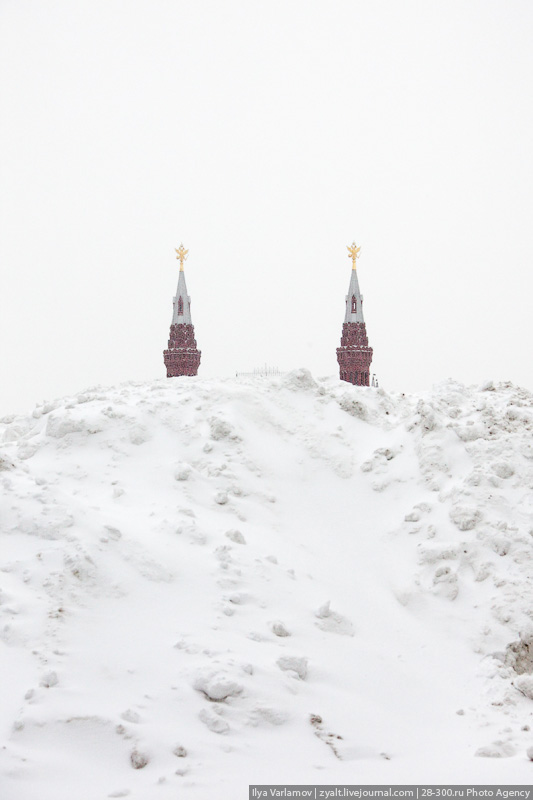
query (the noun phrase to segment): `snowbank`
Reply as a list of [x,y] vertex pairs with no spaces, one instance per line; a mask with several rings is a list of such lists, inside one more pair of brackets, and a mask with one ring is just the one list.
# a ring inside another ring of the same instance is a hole
[[0,421],[1,538],[0,605],[0,676],[3,700],[0,712],[0,783],[8,800],[95,800],[102,797],[167,798],[247,797],[247,783],[530,783],[533,766],[526,753],[533,744],[532,548],[533,544],[533,415],[531,394],[510,385],[469,388],[449,381],[420,396],[394,395],[313,377],[304,369],[283,377],[228,380],[173,379],[92,391],[37,407],[31,417],[11,417]]

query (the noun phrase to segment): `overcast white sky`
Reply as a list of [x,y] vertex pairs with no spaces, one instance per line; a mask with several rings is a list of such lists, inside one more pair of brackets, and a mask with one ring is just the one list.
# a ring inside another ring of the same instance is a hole
[[88,386],[165,376],[163,360],[178,274],[174,251],[181,241],[190,251],[186,272],[198,345],[202,351],[201,376],[229,375],[267,363],[285,370],[307,365],[316,375],[338,374],[335,349],[339,344],[351,264],[345,247],[355,239],[362,247],[358,270],[375,370],[383,387],[411,392],[451,376],[468,384],[492,378],[533,387],[533,361],[529,351],[533,287],[530,228],[532,219],[533,5],[529,0],[401,0],[268,0],[0,0],[0,78],[2,179],[0,413],[24,411],[43,399],[78,391]]

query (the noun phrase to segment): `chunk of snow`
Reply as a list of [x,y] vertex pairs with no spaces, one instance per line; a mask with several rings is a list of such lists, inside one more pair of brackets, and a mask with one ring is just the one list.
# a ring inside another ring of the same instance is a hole
[[41,687],[50,688],[58,685],[58,677],[56,671],[50,671],[45,674],[41,679],[40,683]]
[[209,419],[210,435],[213,440],[217,441],[228,438],[237,438],[233,428],[226,420],[216,417],[212,417]]
[[217,672],[213,674],[200,674],[195,680],[193,685],[196,690],[202,692],[209,700],[217,702],[223,701],[230,697],[235,697],[241,694],[243,690],[243,686],[230,678],[223,673]]
[[226,531],[225,536],[235,543],[242,544],[247,544],[244,535],[240,531],[235,529],[230,530]]
[[450,511],[450,517],[452,521],[461,531],[465,531],[472,530],[482,518],[482,515],[479,509],[459,505],[453,507]]
[[517,690],[528,698],[533,700],[533,675],[523,674],[514,679],[514,684]]
[[281,637],[287,637],[291,635],[285,626],[282,621],[274,621],[271,626],[272,631],[276,636]]
[[308,659],[304,657],[286,656],[281,656],[276,663],[282,671],[288,671],[293,672],[302,680],[306,679],[308,672]]
[[513,466],[508,462],[501,461],[496,463],[492,465],[492,469],[497,476],[503,479],[507,479],[511,477],[515,474],[515,470]]
[[199,718],[208,728],[210,730],[216,733],[221,734],[226,733],[230,728],[229,724],[214,713],[209,709],[202,709],[199,714]]
[[84,425],[82,421],[73,418],[64,414],[56,414],[48,417],[46,428],[46,434],[51,437],[58,439],[70,434],[80,432],[84,429]]
[[282,381],[284,386],[289,389],[296,391],[304,389],[307,390],[313,390],[318,388],[318,385],[312,376],[309,370],[305,368],[301,368],[292,371],[285,375]]
[[135,769],[141,769],[147,766],[149,762],[149,757],[145,754],[135,749],[130,753],[130,758],[131,766]]
[[331,615],[330,606],[330,601],[328,600],[321,606],[318,609],[315,613],[315,616],[322,619],[327,617]]
[[190,476],[192,471],[190,465],[182,463],[175,468],[174,472],[174,476],[175,480],[180,482],[187,481]]

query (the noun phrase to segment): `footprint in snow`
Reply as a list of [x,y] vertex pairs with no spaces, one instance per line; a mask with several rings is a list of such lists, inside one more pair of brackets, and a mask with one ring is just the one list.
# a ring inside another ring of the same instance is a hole
[[216,548],[214,552],[217,559],[222,563],[227,563],[232,560],[231,555],[231,550],[232,548],[228,545],[221,545]]
[[268,638],[260,633],[256,631],[252,631],[247,634],[247,638],[251,639],[253,641],[259,642],[263,642],[268,641]]
[[257,727],[262,724],[266,723],[270,725],[277,726],[284,724],[289,720],[289,716],[286,711],[265,706],[256,706],[251,712],[248,718],[247,723],[253,727]]
[[186,653],[192,655],[198,654],[201,650],[201,646],[194,643],[188,643],[183,639],[180,640],[173,646],[177,649],[181,650]]
[[180,524],[176,529],[176,535],[185,536],[192,544],[203,545],[207,544],[207,537],[205,533],[197,527],[196,523],[192,521],[193,522]]
[[496,741],[494,743],[480,747],[475,753],[475,757],[498,758],[507,758],[515,755],[515,750],[508,742]]
[[390,756],[386,753],[377,753],[368,747],[362,746],[347,746],[343,736],[324,730],[322,716],[315,714],[311,714],[309,720],[314,730],[315,735],[329,747],[337,759],[342,760],[353,760],[361,758],[380,757],[390,761]]
[[121,719],[128,722],[135,723],[140,723],[140,715],[136,712],[131,709],[127,709],[126,711],[121,714]]

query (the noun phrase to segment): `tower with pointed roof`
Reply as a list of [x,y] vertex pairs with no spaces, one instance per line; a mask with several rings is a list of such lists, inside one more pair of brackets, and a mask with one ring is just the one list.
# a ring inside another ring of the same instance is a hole
[[181,243],[180,249],[176,249],[177,257],[180,262],[179,278],[176,295],[173,301],[173,315],[170,330],[170,337],[168,343],[168,349],[164,350],[164,361],[167,371],[167,377],[188,376],[196,376],[199,368],[201,353],[197,348],[190,310],[191,302],[187,292],[184,270],[184,262],[188,254]]
[[363,314],[363,298],[360,292],[357,274],[356,263],[360,249],[355,243],[348,247],[349,256],[352,260],[352,270],[348,293],[346,297],[346,309],[345,318],[342,330],[341,345],[337,350],[337,357],[340,373],[340,379],[356,385],[365,386],[370,386],[370,365],[372,360],[373,350],[369,346]]

